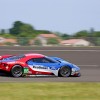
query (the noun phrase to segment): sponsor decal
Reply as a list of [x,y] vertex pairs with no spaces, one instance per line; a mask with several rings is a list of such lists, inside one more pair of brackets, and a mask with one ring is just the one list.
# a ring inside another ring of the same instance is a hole
[[50,69],[52,70],[56,70],[58,69],[54,66],[51,66]]
[[33,68],[38,69],[47,69],[49,68],[41,65],[34,65]]
[[33,71],[46,72],[51,72],[50,68],[42,65],[29,65],[29,66]]
[[23,62],[18,62],[18,63],[22,64],[26,64]]
[[6,62],[9,64],[13,64],[17,62],[14,61],[12,62]]
[[7,63],[10,64],[26,64],[23,62],[19,62],[15,61],[11,61]]

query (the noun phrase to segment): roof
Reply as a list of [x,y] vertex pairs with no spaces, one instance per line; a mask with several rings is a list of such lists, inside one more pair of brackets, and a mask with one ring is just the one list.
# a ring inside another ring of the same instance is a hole
[[44,57],[44,55],[35,53],[27,53],[29,54],[25,54],[25,56],[30,57],[36,57],[36,58],[40,57]]
[[5,41],[5,38],[1,37],[0,36],[0,41],[1,43]]
[[42,34],[38,35],[46,38],[56,38],[58,37],[54,34]]
[[[25,62],[33,58],[39,58],[46,57],[44,55],[40,54],[33,53],[29,53],[27,54],[15,55],[16,60],[23,62]],[[22,58],[23,59],[18,59],[18,58]],[[13,54],[12,58],[14,56]],[[18,61],[18,63],[19,63],[19,62]]]
[[62,44],[72,44],[76,43],[80,41],[84,41],[82,40],[86,41],[83,39],[71,39],[67,40],[61,41]]
[[30,59],[35,58],[39,58],[46,57],[44,55],[35,53],[27,53],[29,54],[25,54],[23,55],[27,56],[22,59],[19,59],[23,62],[25,62],[29,60]]
[[9,38],[4,41],[6,42],[17,43],[17,41],[18,40]]

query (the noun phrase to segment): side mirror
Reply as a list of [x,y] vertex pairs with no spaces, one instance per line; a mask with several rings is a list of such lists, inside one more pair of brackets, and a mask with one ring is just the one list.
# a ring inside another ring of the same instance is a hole
[[60,59],[59,61],[58,59],[57,61],[61,63]]

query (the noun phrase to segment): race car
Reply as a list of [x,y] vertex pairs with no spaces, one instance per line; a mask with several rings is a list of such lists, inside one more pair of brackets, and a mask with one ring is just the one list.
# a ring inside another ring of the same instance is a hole
[[54,76],[52,75],[56,76],[63,77],[75,76],[79,76],[81,75],[80,72],[80,68],[74,64],[73,64],[62,59],[58,57],[46,56],[41,54],[31,53],[27,53],[29,54],[13,55],[6,55],[0,56],[0,70],[7,72],[14,77],[30,76],[34,75],[39,76],[39,75],[43,76],[41,75]]

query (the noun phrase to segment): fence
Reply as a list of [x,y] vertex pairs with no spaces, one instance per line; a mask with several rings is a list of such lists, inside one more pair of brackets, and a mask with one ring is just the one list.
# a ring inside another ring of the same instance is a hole
[[[44,40],[40,40],[34,39],[27,37],[18,37],[14,38],[4,38],[0,39],[0,45],[4,46],[2,45],[15,46],[30,46],[39,45],[43,46],[43,45],[42,41],[44,41]],[[89,42],[91,44],[88,46],[100,46],[100,37],[84,37],[86,38],[82,37],[80,38],[74,37],[67,37],[69,38],[66,40],[72,39],[82,39]],[[64,40],[60,39],[60,40],[57,44],[57,42],[54,44],[49,44],[52,45],[58,45],[58,46],[63,44],[60,43]],[[48,41],[46,38],[45,41]]]

